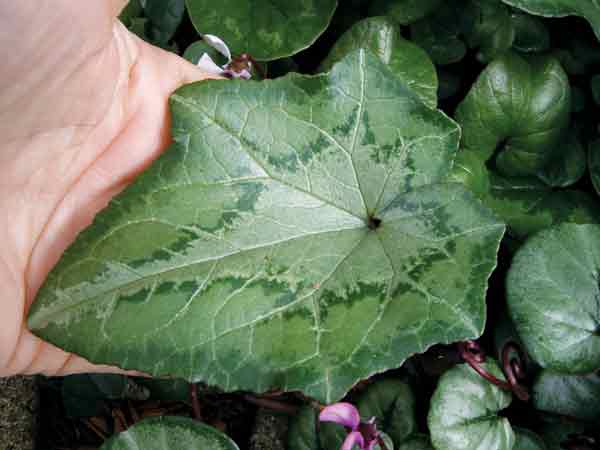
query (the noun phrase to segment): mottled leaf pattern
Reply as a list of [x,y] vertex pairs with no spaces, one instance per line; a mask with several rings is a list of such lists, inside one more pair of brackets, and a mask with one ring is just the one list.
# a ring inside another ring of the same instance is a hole
[[100,450],[223,450],[239,450],[238,446],[226,435],[211,427],[188,418],[173,416],[146,419],[137,423],[126,431],[115,435],[103,444]]
[[226,42],[234,55],[246,52],[258,60],[272,60],[292,55],[310,46],[328,26],[337,5],[337,0],[223,0],[216,2],[209,0],[186,0],[187,9],[194,26],[200,34],[212,34],[220,37]]
[[[431,401],[428,422],[432,443],[436,449],[445,450],[512,450],[515,440],[515,436],[510,424],[506,418],[501,417],[497,414],[510,404],[512,395],[489,382],[477,373],[468,364],[461,364],[452,368],[441,377]],[[483,367],[498,378],[505,379],[495,361],[488,360]]]
[[376,372],[399,366],[407,357],[437,343],[479,336],[484,326],[484,294],[504,227],[459,184],[444,184],[458,145],[458,126],[443,114],[426,106],[373,55],[361,49],[338,63],[328,75],[314,76],[291,75],[267,82],[209,81],[183,87],[172,96],[173,132],[177,144],[100,214],[64,256],[49,277],[30,313],[29,326],[43,338],[98,362],[109,362],[159,375],[168,374],[232,389],[299,389],[327,403],[340,398],[355,382]]
[[509,310],[518,332],[532,358],[543,367],[564,373],[585,374],[600,368],[600,246],[600,225],[586,225],[563,224],[543,231],[530,238],[514,257],[507,279],[507,290]]

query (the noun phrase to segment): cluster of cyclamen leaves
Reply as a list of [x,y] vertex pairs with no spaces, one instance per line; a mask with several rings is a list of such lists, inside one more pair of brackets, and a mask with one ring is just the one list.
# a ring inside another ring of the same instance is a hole
[[[143,38],[197,63],[206,55],[223,68],[243,52],[252,55],[252,80],[208,81],[183,87],[171,96],[173,146],[104,210],[64,255],[40,291],[29,315],[29,327],[42,338],[91,360],[212,385],[227,391],[297,391],[331,407],[320,414],[313,400],[291,418],[287,442],[289,450],[373,449],[392,450],[539,450],[592,445],[587,437],[569,435],[592,430],[600,418],[600,217],[600,144],[597,119],[600,89],[600,5],[591,0],[226,0],[131,0],[120,19]],[[503,343],[517,341],[527,353],[529,404],[487,380],[509,377],[491,357],[479,364],[486,380],[465,363],[431,375],[410,357],[436,345],[481,338],[487,320],[499,360]],[[212,428],[178,417],[140,423],[105,443],[104,449],[237,448],[234,442]],[[75,415],[96,414],[98,398],[135,398],[149,394],[124,378],[67,378],[62,387],[66,409]],[[487,289],[501,241],[505,250],[501,262],[506,289]],[[408,372],[409,382],[389,376],[371,383],[372,375],[401,367]],[[434,385],[433,393],[422,387],[425,374]],[[232,54],[217,45],[215,35],[227,44]],[[586,20],[556,19],[576,15]],[[363,379],[370,384],[352,390]],[[350,415],[339,419],[331,410]]]

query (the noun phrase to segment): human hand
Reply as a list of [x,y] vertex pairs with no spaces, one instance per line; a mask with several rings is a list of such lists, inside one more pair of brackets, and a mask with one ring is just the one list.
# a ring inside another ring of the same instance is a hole
[[49,2],[23,1],[0,3],[0,53],[2,64],[0,82],[0,238],[4,249],[0,257],[0,288],[2,293],[0,323],[0,376],[39,373],[58,375],[80,372],[117,370],[106,366],[95,366],[80,357],[66,353],[32,335],[25,327],[27,311],[46,275],[75,237],[109,201],[158,156],[169,143],[168,97],[180,85],[210,77],[175,55],[149,45],[130,33],[116,18],[127,0],[97,0],[90,2],[63,0]]

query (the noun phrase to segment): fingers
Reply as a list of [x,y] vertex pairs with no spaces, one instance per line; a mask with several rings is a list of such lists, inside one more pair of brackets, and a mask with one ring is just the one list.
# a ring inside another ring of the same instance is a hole
[[105,365],[96,365],[81,357],[66,352],[38,338],[28,331],[24,330],[19,340],[13,359],[8,366],[0,369],[0,376],[10,376],[20,374],[26,375],[41,374],[48,376],[60,376],[78,373],[114,373],[135,376],[148,376],[140,372],[124,370],[117,367]]

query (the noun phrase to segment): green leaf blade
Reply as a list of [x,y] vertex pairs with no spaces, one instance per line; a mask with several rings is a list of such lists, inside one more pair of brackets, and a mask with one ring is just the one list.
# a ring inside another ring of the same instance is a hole
[[[30,315],[29,326],[49,341],[96,361],[218,385],[227,390],[297,389],[328,403],[340,398],[359,379],[401,364],[408,356],[435,343],[476,337],[483,331],[485,291],[504,226],[459,186],[444,183],[458,145],[458,127],[443,114],[427,107],[372,54],[360,50],[340,62],[329,74],[315,77],[292,75],[266,82],[209,81],[183,87],[172,96],[174,146],[107,208],[67,251],[42,288]],[[383,221],[378,229],[368,228],[372,215]]]
[[211,427],[187,418],[171,416],[146,419],[137,423],[126,431],[118,434],[111,438],[102,445],[101,450],[136,450],[140,449],[151,450],[169,450],[173,449],[184,450],[239,450],[238,446],[224,434]]
[[199,33],[217,35],[225,41],[234,55],[249,53],[257,60],[268,61],[292,55],[310,46],[328,26],[337,6],[337,0],[294,0],[290,1],[274,0],[251,1],[247,0],[226,0],[216,4],[209,0],[186,0],[187,9],[193,24]]

